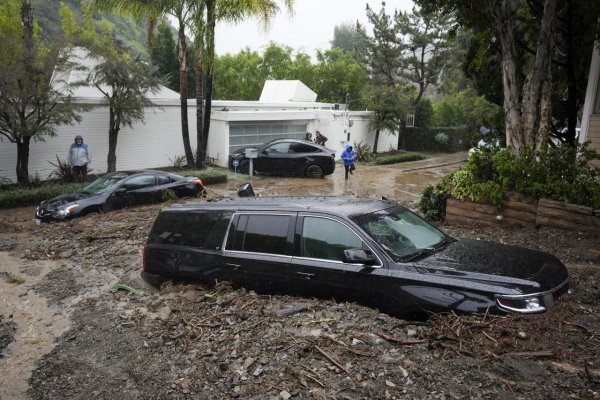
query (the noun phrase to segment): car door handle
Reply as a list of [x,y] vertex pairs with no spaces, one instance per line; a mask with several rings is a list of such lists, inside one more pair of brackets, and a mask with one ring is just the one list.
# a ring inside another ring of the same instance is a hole
[[296,275],[300,276],[308,280],[312,279],[315,275],[310,273],[296,272]]
[[226,263],[226,265],[231,267],[236,270],[240,268],[241,266],[240,264],[228,263]]

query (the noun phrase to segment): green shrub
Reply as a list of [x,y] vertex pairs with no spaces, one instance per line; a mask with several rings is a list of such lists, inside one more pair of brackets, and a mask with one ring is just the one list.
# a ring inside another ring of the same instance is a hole
[[76,180],[71,165],[66,161],[60,160],[57,154],[56,159],[57,163],[49,162],[55,169],[49,174],[49,179],[56,179],[62,182],[68,183],[69,182],[75,182]]
[[44,184],[43,186],[32,188],[21,188],[17,187],[4,191],[0,192],[0,208],[7,208],[36,205],[43,201],[62,194],[72,192],[78,190],[82,184],[72,183],[70,184]]
[[177,155],[172,158],[168,157],[169,161],[170,161],[173,168],[182,168],[186,166],[187,166],[187,160],[185,155]]
[[438,143],[442,145],[447,145],[449,141],[449,137],[446,133],[442,132],[438,132],[434,137],[434,140]]
[[418,153],[410,152],[396,152],[391,154],[380,155],[375,158],[374,163],[376,165],[383,165],[399,163],[413,161],[421,160],[427,158],[423,155]]
[[590,160],[600,159],[600,155],[583,145],[576,149],[565,146],[550,148],[544,151],[535,151],[530,148],[525,148],[518,155],[509,149],[498,149],[486,148],[473,154],[465,166],[454,174],[452,181],[452,195],[458,199],[475,201],[489,200],[500,209],[503,194],[509,190],[531,196],[536,199],[549,198],[554,200],[600,208],[600,168],[590,166]]
[[374,157],[374,153],[372,151],[371,147],[367,144],[363,144],[362,140],[361,142],[357,143],[354,143],[354,150],[357,154],[357,158],[356,161],[361,162],[368,162],[372,161]]
[[423,191],[419,202],[418,209],[422,216],[428,220],[433,221],[439,221],[445,218],[446,201],[449,196],[449,191],[448,187],[452,178],[452,174],[445,176],[436,186],[430,185],[426,186]]

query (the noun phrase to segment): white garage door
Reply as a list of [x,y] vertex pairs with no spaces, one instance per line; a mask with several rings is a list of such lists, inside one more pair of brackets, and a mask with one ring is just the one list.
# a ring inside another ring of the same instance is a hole
[[304,139],[307,131],[307,122],[287,121],[289,122],[253,122],[231,123],[229,127],[229,151],[231,155],[238,149],[246,147],[257,147],[265,143],[275,139],[285,138]]

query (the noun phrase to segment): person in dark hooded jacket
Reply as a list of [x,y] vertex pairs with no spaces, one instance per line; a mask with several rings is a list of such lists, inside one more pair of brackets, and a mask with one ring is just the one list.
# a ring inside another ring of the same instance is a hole
[[346,151],[342,152],[341,157],[344,163],[345,171],[345,178],[347,181],[349,172],[352,175],[355,168],[355,162],[357,155],[353,148],[351,144],[346,144]]
[[87,176],[87,166],[91,161],[91,155],[89,151],[88,145],[83,143],[83,139],[81,135],[77,135],[74,140],[74,142],[70,147],[67,159],[72,168],[73,174],[77,181],[85,181]]

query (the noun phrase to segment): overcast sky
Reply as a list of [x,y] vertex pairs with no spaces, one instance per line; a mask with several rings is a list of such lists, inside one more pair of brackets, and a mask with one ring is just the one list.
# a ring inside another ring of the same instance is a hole
[[[333,38],[334,26],[346,23],[354,23],[358,20],[361,24],[367,25],[365,6],[367,2],[372,9],[379,11],[381,7],[381,0],[294,0],[294,14],[291,18],[286,12],[280,13],[272,22],[266,33],[257,19],[252,19],[237,25],[225,24],[217,24],[215,42],[217,55],[222,55],[228,53],[235,54],[246,47],[261,52],[271,41],[288,46],[306,53],[314,57],[316,49],[328,49]],[[395,9],[410,11],[413,6],[412,0],[386,0],[386,9],[390,14]]]

